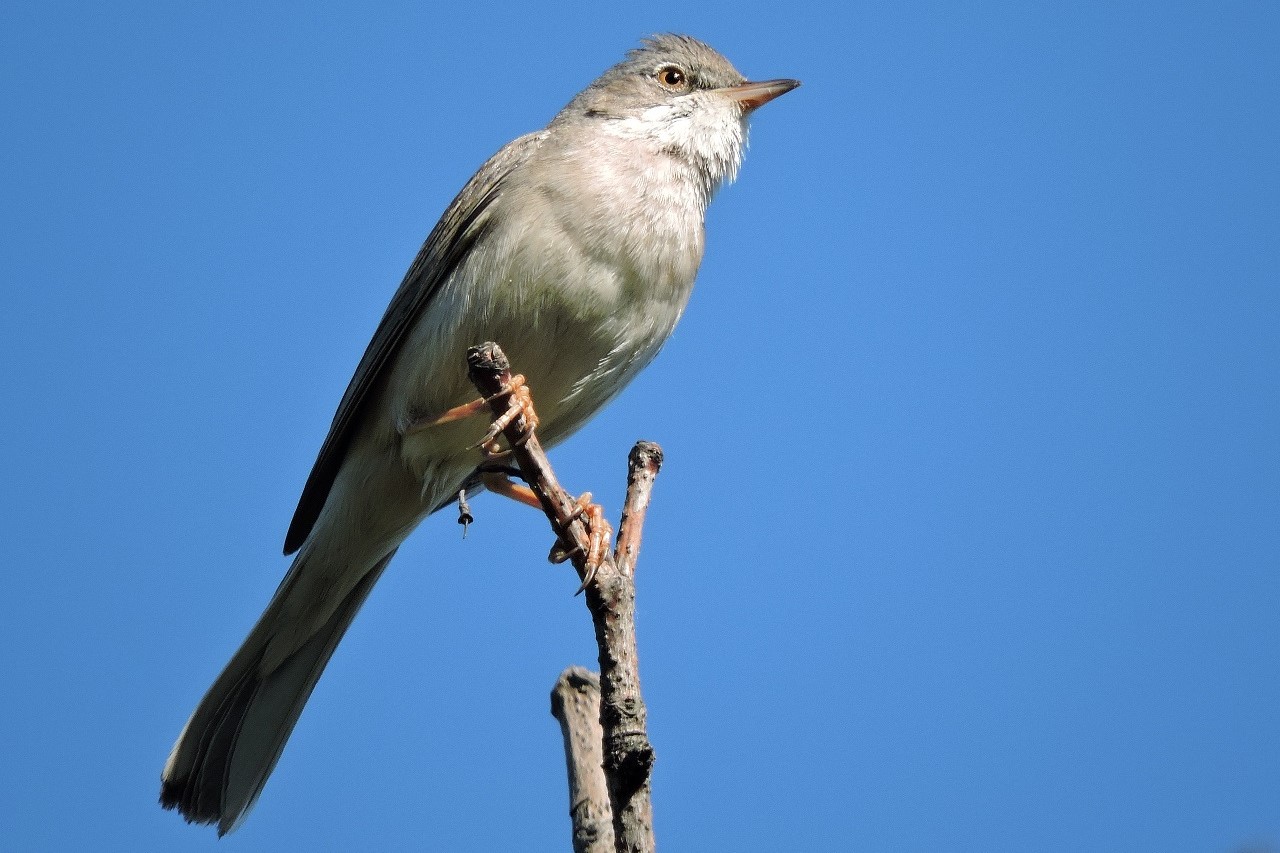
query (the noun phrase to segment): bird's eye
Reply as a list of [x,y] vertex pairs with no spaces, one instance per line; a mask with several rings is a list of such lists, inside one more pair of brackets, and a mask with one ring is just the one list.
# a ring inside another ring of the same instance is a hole
[[681,68],[670,65],[661,67],[657,70],[656,75],[658,82],[665,87],[670,89],[677,90],[687,88],[687,77],[685,73]]

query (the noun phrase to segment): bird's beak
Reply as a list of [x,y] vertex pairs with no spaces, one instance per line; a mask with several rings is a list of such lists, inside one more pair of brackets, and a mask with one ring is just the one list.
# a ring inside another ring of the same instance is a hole
[[744,113],[748,113],[770,101],[800,86],[800,81],[792,79],[777,79],[761,82],[748,82],[735,86],[724,88],[717,90],[728,98],[736,102],[742,109]]

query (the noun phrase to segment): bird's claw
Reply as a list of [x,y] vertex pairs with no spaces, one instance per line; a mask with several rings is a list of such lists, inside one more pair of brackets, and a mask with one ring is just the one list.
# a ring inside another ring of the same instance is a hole
[[509,450],[503,450],[498,444],[498,438],[518,417],[523,417],[523,428],[520,438],[510,443],[512,447],[519,446],[528,440],[538,425],[538,418],[533,405],[531,393],[522,375],[516,375],[496,394],[479,402],[487,404],[504,396],[508,397],[508,407],[503,414],[494,419],[485,435],[474,447],[481,449],[487,458],[493,458],[505,455]]
[[566,525],[580,518],[587,530],[587,541],[584,548],[584,544],[578,541],[567,547],[563,538],[554,544],[547,558],[553,563],[561,563],[579,554],[585,554],[586,563],[582,582],[576,594],[581,593],[593,580],[599,567],[607,557],[609,544],[612,534],[612,528],[605,516],[602,506],[593,502],[591,493],[587,492],[577,499],[575,510],[566,521]]
[[533,406],[532,397],[523,375],[516,375],[500,390],[490,397],[480,398],[452,408],[437,417],[417,419],[400,428],[401,435],[411,435],[430,428],[455,422],[480,414],[495,401],[507,396],[508,404],[506,411],[495,419],[481,440],[471,447],[480,449],[488,459],[499,458],[508,454],[510,449],[503,450],[498,443],[498,437],[517,417],[524,416],[524,428],[521,436],[512,446],[522,445],[538,426],[538,418]]

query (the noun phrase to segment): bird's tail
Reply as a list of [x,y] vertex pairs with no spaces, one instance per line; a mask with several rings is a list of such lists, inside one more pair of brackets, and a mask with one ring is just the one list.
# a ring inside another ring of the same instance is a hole
[[161,805],[178,811],[190,822],[217,824],[220,836],[234,829],[252,808],[280,756],[304,706],[337,645],[395,552],[387,553],[350,585],[326,586],[331,599],[316,606],[317,585],[305,581],[308,548],[303,550],[256,626],[202,700],[178,738],[162,773]]

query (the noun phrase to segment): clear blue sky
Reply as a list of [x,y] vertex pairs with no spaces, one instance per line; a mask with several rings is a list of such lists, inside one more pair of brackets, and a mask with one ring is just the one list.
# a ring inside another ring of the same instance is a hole
[[680,30],[711,41],[751,77],[800,77],[804,87],[759,111],[742,177],[710,209],[707,257],[689,310],[663,355],[604,415],[553,455],[568,486],[596,490],[616,516],[627,449],[642,436],[667,449],[638,578],[642,669],[658,763],[654,782],[658,840],[665,850],[1233,851],[1280,845],[1280,15],[1271,3],[777,4],[772,12],[715,1],[604,12],[573,4],[363,4],[346,12],[304,4],[7,4],[0,16],[0,216],[4,612],[0,622],[0,845],[12,850],[568,850],[562,747],[546,695],[563,666],[595,663],[589,622],[570,570],[543,562],[550,538],[534,513],[484,497],[467,541],[449,516],[430,519],[402,551],[331,663],[254,815],[226,841],[157,808],[159,768],[183,721],[261,610],[288,563],[278,553],[293,505],[352,369],[417,246],[464,179],[503,142],[544,124],[571,95],[650,32]]

